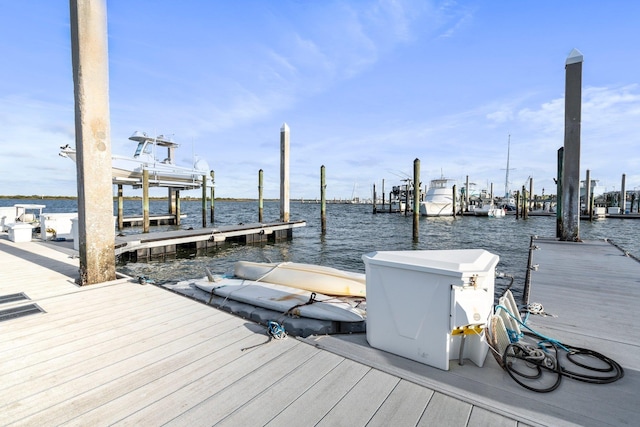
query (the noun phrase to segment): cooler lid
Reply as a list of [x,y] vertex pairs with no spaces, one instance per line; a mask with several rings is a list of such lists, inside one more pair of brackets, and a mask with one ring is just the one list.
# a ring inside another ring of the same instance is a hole
[[498,256],[482,249],[463,249],[459,250],[427,250],[405,251],[378,251],[365,254],[362,258],[366,265],[375,265],[429,272],[437,272],[441,274],[470,273],[474,274],[492,271],[496,266],[499,260]]

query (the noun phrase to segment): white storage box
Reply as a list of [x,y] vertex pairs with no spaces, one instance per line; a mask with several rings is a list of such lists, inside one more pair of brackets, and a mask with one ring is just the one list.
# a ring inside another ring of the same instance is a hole
[[24,223],[16,223],[9,225],[8,234],[9,240],[16,242],[30,242],[32,239],[32,235],[33,229],[32,225]]
[[435,250],[374,252],[363,256],[366,272],[367,296],[367,339],[370,346],[448,371],[450,359],[468,358],[481,368],[487,355],[488,347],[484,334],[477,325],[484,325],[491,314],[494,300],[495,268],[499,260],[498,256],[484,250],[472,249],[468,250]]

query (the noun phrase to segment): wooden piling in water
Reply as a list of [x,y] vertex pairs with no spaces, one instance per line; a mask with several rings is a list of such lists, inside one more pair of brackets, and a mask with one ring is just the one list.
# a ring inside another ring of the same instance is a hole
[[467,212],[469,211],[469,196],[470,198],[469,191],[469,177],[467,174],[466,178],[465,187],[465,204],[464,211]]
[[563,208],[562,199],[563,188],[562,181],[564,166],[564,147],[558,148],[557,157],[557,174],[556,183],[557,187],[556,194],[556,238],[560,238],[561,233],[562,221],[562,212]]
[[324,234],[326,233],[326,186],[325,167],[323,164],[320,171],[320,182],[321,204],[321,233]]
[[522,218],[524,219],[528,219],[528,209],[527,209],[529,198],[526,191],[526,188],[523,184],[522,189],[522,207],[521,205],[522,211]]
[[259,177],[258,178],[258,220],[261,224],[263,221],[263,169],[260,169],[258,173]]
[[175,190],[175,225],[180,225],[181,221],[181,213],[180,194],[180,190]]
[[452,192],[453,197],[452,200],[453,216],[455,219],[457,211],[456,200],[457,186],[455,185],[453,185]]
[[284,222],[289,222],[290,218],[290,202],[289,173],[290,155],[289,151],[290,147],[290,130],[288,125],[284,123],[281,128],[280,136],[281,150],[280,187],[280,219]]
[[143,169],[143,180],[142,184],[143,196],[143,233],[149,233],[149,225],[150,227],[149,220],[149,173],[148,169]]
[[[416,158],[414,161],[413,180],[413,185],[414,189],[413,196],[413,241],[418,243],[419,235],[419,219],[420,211],[419,213],[420,193],[420,160]],[[408,209],[408,202],[407,204],[405,209]],[[407,195],[409,192],[407,187],[407,189]]]
[[124,202],[123,197],[123,185],[118,183],[117,188],[117,199],[118,213],[117,211],[118,230],[122,230],[124,227],[124,210],[123,206]]
[[207,180],[207,175],[205,174],[206,175],[202,175],[202,227],[205,228],[207,227],[207,184],[206,186]]
[[591,187],[590,170],[588,169],[586,170],[585,191],[585,201],[586,215],[588,215],[591,221],[593,218],[592,214],[591,197]]
[[373,214],[376,214],[377,212],[377,205],[376,196],[377,198],[376,191],[376,186],[374,182],[373,187]]
[[620,197],[619,196],[620,201],[619,206],[620,204],[620,212],[623,216],[624,215],[626,210],[626,174],[622,174],[621,186]]
[[210,221],[212,225],[214,224],[215,214],[215,175],[214,170],[210,170],[211,183],[212,181],[211,190],[211,196],[210,215]]

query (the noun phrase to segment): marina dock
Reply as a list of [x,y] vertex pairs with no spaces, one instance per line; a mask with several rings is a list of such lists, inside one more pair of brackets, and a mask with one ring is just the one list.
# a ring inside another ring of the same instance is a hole
[[115,255],[133,262],[164,258],[170,256],[174,256],[181,251],[204,253],[225,243],[234,242],[245,244],[253,244],[286,240],[292,239],[292,229],[305,226],[306,222],[302,220],[297,221],[266,223],[256,223],[221,226],[212,228],[187,229],[139,234],[117,235],[115,239]]
[[[368,347],[364,333],[269,340],[264,327],[151,284],[143,285],[127,278],[82,288],[75,285],[79,262],[70,250],[47,241],[11,242],[4,233],[0,237],[0,296],[23,294],[27,299],[10,299],[0,305],[0,418],[0,425],[142,425],[332,425],[561,426],[635,425],[640,413],[636,393],[640,386],[640,330],[632,317],[640,298],[640,263],[607,242],[563,243],[538,238],[533,252],[530,300],[543,303],[546,312],[556,317],[531,317],[533,327],[564,341],[604,353],[622,364],[626,376],[617,382],[604,385],[587,384],[567,379],[553,393],[535,393],[518,386],[489,354],[482,369],[469,362],[461,366],[453,362],[448,372]],[[24,316],[27,306],[36,306],[32,313]]]

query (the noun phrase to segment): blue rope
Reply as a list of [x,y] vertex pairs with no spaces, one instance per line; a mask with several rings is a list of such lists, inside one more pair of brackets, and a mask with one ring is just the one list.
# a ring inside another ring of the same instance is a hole
[[286,332],[284,326],[281,325],[276,322],[272,321],[268,321],[268,334],[274,338],[277,339],[282,339],[286,338]]
[[[543,343],[551,343],[556,345],[561,348],[567,352],[571,351],[559,341],[555,339],[546,336],[534,330],[521,321],[517,318],[505,307],[501,305],[497,305],[495,308],[494,313],[499,309],[503,309],[506,313],[523,327],[529,330],[533,334],[542,340],[538,342],[538,346],[545,351],[547,351]],[[507,329],[510,341],[513,343],[518,341],[519,339],[523,337],[523,333],[519,336],[513,331]],[[515,341],[512,340],[512,335],[514,335]]]

